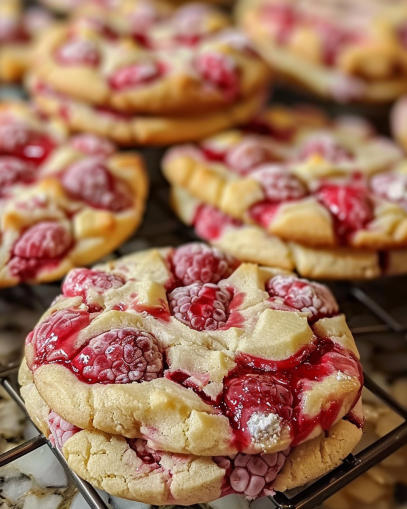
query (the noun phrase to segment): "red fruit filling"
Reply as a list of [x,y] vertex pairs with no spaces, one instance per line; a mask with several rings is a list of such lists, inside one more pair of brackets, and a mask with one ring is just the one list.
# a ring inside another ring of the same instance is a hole
[[99,294],[103,294],[107,290],[120,288],[125,282],[118,276],[100,271],[88,269],[73,269],[68,275],[62,287],[63,294],[68,297],[81,296],[83,300],[89,307],[90,312],[100,311],[101,309],[98,304],[88,304],[88,292],[93,291]]
[[279,204],[274,204],[267,201],[263,201],[255,204],[250,208],[249,213],[250,217],[257,223],[266,229],[270,226],[279,208]]
[[336,229],[339,236],[346,236],[366,227],[369,222],[373,219],[373,210],[366,190],[362,187],[354,187],[342,185],[328,184],[324,184],[319,190],[316,195],[320,202],[326,206],[334,217],[336,224]]
[[349,161],[353,158],[352,154],[339,144],[337,140],[332,136],[328,134],[317,134],[307,139],[305,143],[300,148],[298,156],[299,160],[304,161],[313,156],[317,155],[329,162],[334,163],[340,163],[345,161]]
[[211,283],[203,284],[198,282],[185,287],[178,287],[169,294],[169,302],[171,311],[173,316],[180,321],[191,328],[199,331],[208,330],[216,330],[225,326],[229,315],[229,304],[233,296],[229,291]]
[[386,173],[384,174],[379,174],[373,177],[370,183],[371,188],[376,195],[384,199],[398,204],[402,207],[407,210],[407,174]]
[[265,142],[258,138],[253,136],[247,136],[239,143],[229,150],[226,156],[226,163],[229,168],[239,174],[244,175],[254,168],[264,163],[278,160],[278,158],[271,147]]
[[27,41],[29,37],[28,36],[22,22],[18,19],[13,17],[8,17],[6,15],[0,17],[0,43],[9,43]]
[[54,446],[61,450],[67,440],[73,436],[78,432],[82,430],[71,424],[63,419],[57,414],[53,411],[51,411],[48,416],[48,425],[51,432],[49,439]]
[[9,263],[9,271],[14,277],[18,277],[23,280],[32,278],[36,275],[38,271],[45,267],[58,266],[63,255],[68,251],[72,244],[72,238],[70,232],[57,222],[49,221],[44,221],[33,226],[27,229],[16,243],[13,249],[12,257]]
[[109,79],[110,86],[115,90],[120,91],[133,88],[145,84],[150,83],[160,77],[164,72],[163,66],[158,63],[150,61],[138,63],[117,70]]
[[172,259],[174,274],[183,286],[187,286],[197,282],[204,284],[209,283],[217,283],[221,280],[229,277],[239,264],[231,255],[224,254],[219,250],[200,243],[192,243],[179,247],[175,252]]
[[325,317],[331,317],[338,313],[339,309],[334,297],[327,287],[323,285],[294,277],[293,276],[277,275],[269,280],[266,284],[266,290],[270,296],[270,300],[277,309],[285,310],[290,309],[303,312],[309,314],[309,321],[315,321]]
[[92,338],[78,355],[72,359],[72,368],[79,378],[86,383],[121,384],[136,382],[150,381],[162,376],[163,370],[163,357],[159,350],[156,339],[149,333],[135,329],[115,329]]
[[0,154],[13,156],[31,163],[38,165],[45,161],[55,147],[54,143],[48,136],[31,131],[26,125],[17,121],[9,120],[0,123]]
[[331,23],[325,19],[316,19],[312,24],[322,40],[321,44],[322,50],[322,59],[325,65],[329,66],[333,66],[336,64],[337,58],[341,50],[346,46],[352,44],[356,44],[362,41],[362,36],[360,35],[342,28]]
[[32,168],[25,162],[13,157],[0,157],[0,196],[1,196],[7,193],[7,188],[16,184],[26,184],[31,182],[35,179],[35,174]]
[[88,133],[90,134],[83,134],[77,135],[72,138],[70,142],[73,147],[77,150],[87,155],[94,156],[102,156],[107,157],[111,155],[115,152],[115,147],[109,140],[100,137],[96,135]]
[[226,470],[224,482],[222,488],[222,497],[234,493],[244,495],[249,499],[254,499],[260,496],[273,495],[273,483],[279,473],[284,465],[290,451],[288,448],[286,451],[270,454],[248,455],[240,453],[233,457],[213,457],[213,461],[221,468]]
[[221,91],[228,100],[232,101],[236,99],[239,93],[239,79],[235,63],[231,58],[225,55],[214,53],[208,53],[200,56],[197,62],[197,67],[198,71],[206,81],[210,83]]
[[100,54],[95,44],[89,40],[72,38],[57,50],[56,54],[56,58],[62,65],[82,65],[92,67],[98,66],[100,59]]
[[289,38],[298,21],[298,15],[295,10],[294,7],[286,4],[278,4],[266,4],[262,7],[260,15],[261,19],[266,19],[271,28],[273,35],[277,43],[284,44]]
[[272,165],[266,165],[250,173],[250,177],[254,179],[260,183],[264,191],[267,202],[278,203],[300,199],[307,195],[307,189],[298,178],[291,174],[290,174],[288,170],[280,166]]
[[66,192],[74,199],[84,201],[94,208],[110,210],[114,212],[119,212],[131,205],[131,198],[124,190],[120,189],[115,179],[102,162],[99,157],[90,157],[73,164],[62,174],[62,184]]
[[238,227],[244,224],[240,221],[235,219],[230,216],[223,213],[217,209],[209,205],[202,204],[197,210],[194,220],[194,225],[196,234],[203,239],[209,241],[215,240],[222,236],[223,232],[229,227]]
[[178,9],[172,18],[171,22],[174,35],[175,41],[181,44],[189,45],[193,45],[197,44],[205,33],[205,27],[209,11],[207,6],[199,4],[191,4]]

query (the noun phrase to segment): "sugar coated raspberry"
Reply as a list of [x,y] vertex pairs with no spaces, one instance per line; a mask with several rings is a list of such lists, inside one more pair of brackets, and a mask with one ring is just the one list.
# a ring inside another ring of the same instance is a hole
[[182,285],[187,286],[197,282],[204,283],[217,283],[222,279],[228,278],[237,266],[238,262],[231,256],[223,253],[219,250],[200,243],[191,243],[177,248],[172,258],[175,275]]
[[162,376],[163,370],[163,357],[159,350],[157,340],[149,333],[135,329],[129,328],[125,329],[115,329],[101,334],[91,339],[87,346],[72,360],[72,367],[86,383],[123,384],[135,382],[150,381]]
[[16,243],[13,250],[14,255],[23,258],[28,258],[50,259],[58,257],[65,253],[72,243],[72,238],[70,232],[58,222],[47,221],[36,224],[27,229]]
[[20,184],[32,182],[35,178],[35,174],[32,168],[25,162],[13,157],[3,156],[5,157],[0,157],[0,195],[3,194],[6,188],[15,184]]
[[87,133],[89,134],[82,134],[72,137],[71,141],[71,145],[77,150],[83,153],[88,155],[99,156],[104,156],[106,157],[112,155],[115,151],[115,146],[108,140],[99,136],[93,134]]
[[352,159],[352,154],[342,146],[335,137],[328,133],[319,133],[310,137],[301,145],[298,156],[300,160],[306,160],[313,156],[317,155],[331,163],[341,163]]
[[222,236],[223,232],[229,228],[227,227],[234,227],[241,226],[242,222],[232,217],[209,205],[203,204],[199,206],[194,219],[194,226],[197,235],[203,239],[209,241],[215,240]]
[[262,7],[261,14],[262,18],[266,20],[271,29],[273,36],[277,43],[281,44],[285,43],[290,36],[295,27],[298,22],[298,15],[293,5],[288,5],[284,3],[267,3]]
[[228,56],[216,53],[207,53],[201,55],[197,63],[198,70],[204,79],[220,90],[228,100],[233,101],[239,95],[239,81],[235,62]]
[[110,77],[109,82],[111,87],[116,90],[123,90],[133,88],[139,85],[148,83],[159,77],[163,71],[158,63],[150,61],[138,63],[125,67],[119,69]]
[[395,173],[386,173],[382,174],[379,174],[373,177],[370,183],[373,192],[378,196],[384,199],[398,204],[402,207],[407,210],[407,174]]
[[50,439],[54,446],[61,450],[68,439],[75,435],[78,432],[82,430],[64,420],[57,414],[53,411],[51,411],[48,416],[48,425],[51,432]]
[[170,293],[169,298],[170,308],[173,316],[183,323],[194,329],[199,331],[208,330],[216,330],[226,325],[229,314],[229,305],[232,295],[228,290],[222,289],[216,285],[211,283],[203,284],[198,282],[188,286],[177,288]]
[[0,121],[0,151],[8,154],[12,153],[16,148],[21,146],[28,142],[31,135],[31,133],[27,126],[23,123],[12,119],[2,118]]
[[262,138],[253,135],[251,136],[247,136],[240,142],[229,150],[226,156],[226,163],[231,170],[243,175],[259,165],[264,163],[278,160],[278,158],[270,144],[262,140]]
[[267,202],[277,203],[300,199],[307,195],[307,190],[300,180],[289,172],[286,168],[276,165],[264,165],[250,173],[250,177],[254,179],[260,183],[264,191]]
[[266,290],[269,294],[273,303],[278,307],[281,304],[302,312],[308,313],[310,320],[314,321],[324,317],[330,317],[338,313],[339,308],[333,295],[326,286],[313,282],[286,275],[277,275],[269,280],[266,284]]
[[339,236],[347,235],[364,228],[373,218],[372,206],[369,199],[367,192],[364,188],[354,187],[344,185],[326,184],[321,187],[317,193],[317,197],[329,210],[335,218],[337,231]]
[[62,175],[62,185],[67,192],[72,198],[84,201],[94,208],[106,209],[115,212],[119,212],[131,205],[131,200],[127,193],[119,189],[115,179],[105,166],[99,157],[90,157],[72,164]]
[[99,63],[100,57],[98,49],[92,41],[84,39],[76,39],[74,38],[66,43],[57,50],[56,57],[62,64],[69,65],[76,65],[95,66]]

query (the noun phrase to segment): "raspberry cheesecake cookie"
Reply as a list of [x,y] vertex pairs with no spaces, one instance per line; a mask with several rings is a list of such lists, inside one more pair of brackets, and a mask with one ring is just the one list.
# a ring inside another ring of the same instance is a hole
[[38,33],[51,25],[52,19],[46,12],[39,9],[29,9],[23,11],[22,6],[19,0],[2,0],[0,3],[0,82],[16,82],[20,81],[29,63],[31,57],[33,40],[37,37]]
[[[284,491],[304,484],[324,474],[336,466],[349,454],[359,441],[362,433],[361,429],[351,421],[342,419],[324,434],[301,445],[272,454],[247,455],[240,453],[230,456],[203,457],[170,453],[153,449],[143,439],[128,439],[119,435],[112,435],[97,431],[82,430],[64,420],[47,406],[34,385],[32,374],[24,361],[20,373],[21,391],[31,418],[55,447],[62,451],[70,467],[79,475],[95,486],[117,496],[154,505],[178,504],[182,505],[209,502],[232,493],[242,495],[251,500],[261,496],[274,494],[275,490]],[[360,424],[363,420],[362,414],[358,417]]]
[[395,275],[407,273],[407,249],[402,249],[387,251],[374,251],[355,249],[347,247],[327,248],[316,249],[293,242],[286,242],[275,236],[270,235],[260,226],[245,224],[220,211],[213,206],[205,204],[194,198],[181,187],[173,186],[171,190],[170,200],[173,209],[179,218],[187,225],[193,227],[196,235],[207,242],[242,261],[257,263],[267,266],[274,266],[287,270],[295,270],[303,277],[322,279],[369,279],[376,278],[382,275]]
[[23,282],[37,283],[59,279],[73,267],[94,262],[113,250],[132,234],[141,221],[147,192],[147,179],[142,161],[138,155],[133,153],[118,153],[114,145],[107,140],[91,135],[80,135],[67,139],[63,130],[58,130],[59,126],[42,120],[28,104],[20,103],[0,104],[0,287],[10,286]]
[[201,456],[276,453],[309,441],[328,431],[353,409],[360,397],[363,381],[358,352],[351,334],[333,296],[325,286],[296,278],[290,273],[253,264],[241,264],[235,259],[203,244],[190,244],[179,248],[144,251],[91,269],[76,269],[69,274],[63,285],[62,294],[52,305],[26,340],[26,360],[37,390],[48,406],[63,419],[81,429],[146,440],[148,447],[160,451]]
[[281,77],[318,95],[342,102],[390,102],[407,91],[407,61],[406,50],[407,8],[404,1],[385,2],[378,0],[365,0],[357,2],[350,0],[255,0],[241,0],[237,10],[237,16],[240,26],[250,35],[258,50],[269,62]]
[[308,111],[309,118],[300,111],[277,108],[269,111],[246,129],[229,131],[205,140],[199,144],[175,147],[168,152],[163,162],[164,174],[171,184],[182,187],[199,200],[244,223],[259,225],[272,235],[307,246],[328,248],[344,246],[361,249],[378,250],[398,249],[407,245],[407,210],[402,199],[392,194],[391,182],[393,178],[402,179],[400,171],[392,172],[402,159],[402,151],[390,140],[376,135],[369,124],[360,119],[347,117],[317,125],[310,122],[322,122],[321,117]]

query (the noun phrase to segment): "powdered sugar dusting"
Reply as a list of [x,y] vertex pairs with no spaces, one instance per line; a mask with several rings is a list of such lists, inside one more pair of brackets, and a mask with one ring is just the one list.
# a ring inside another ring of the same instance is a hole
[[252,436],[256,442],[260,442],[264,440],[268,440],[268,442],[271,438],[274,442],[278,441],[282,429],[281,424],[282,419],[279,415],[272,413],[266,414],[258,412],[252,415],[247,424],[250,432]]

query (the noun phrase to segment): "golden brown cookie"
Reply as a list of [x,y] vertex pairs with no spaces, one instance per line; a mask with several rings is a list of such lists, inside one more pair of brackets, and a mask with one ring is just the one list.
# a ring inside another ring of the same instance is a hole
[[404,196],[394,196],[392,182],[402,180],[403,167],[395,167],[402,159],[402,153],[395,143],[374,133],[371,126],[361,119],[345,117],[332,121],[325,119],[325,124],[321,125],[321,116],[307,111],[277,107],[265,112],[263,116],[242,130],[228,131],[203,141],[198,145],[179,146],[170,150],[163,161],[163,172],[171,184],[185,188],[191,195],[240,221],[261,226],[269,233],[285,240],[312,247],[325,248],[344,246],[377,251],[401,248],[407,246],[407,203]]
[[0,287],[11,286],[23,282],[35,283],[58,280],[75,266],[92,263],[111,252],[133,233],[141,221],[147,195],[148,183],[143,163],[139,155],[132,153],[118,153],[116,147],[108,140],[92,135],[81,135],[68,139],[59,125],[43,121],[29,104],[22,103],[3,103],[0,109]]
[[379,0],[366,0],[355,2],[351,0],[306,0],[299,2],[292,0],[241,0],[237,8],[238,23],[251,38],[257,49],[282,78],[315,94],[341,102],[390,102],[407,91],[407,57],[406,53],[407,39],[407,8],[405,2],[383,2]]

